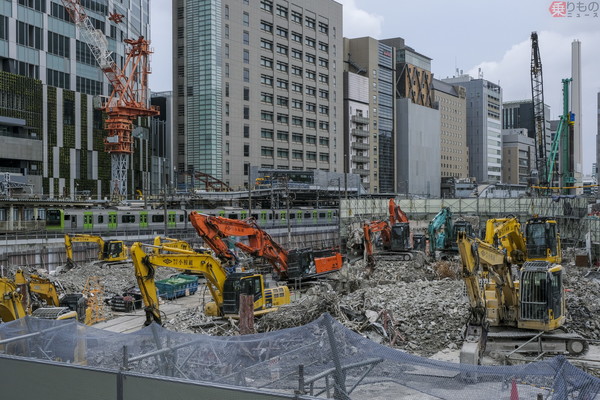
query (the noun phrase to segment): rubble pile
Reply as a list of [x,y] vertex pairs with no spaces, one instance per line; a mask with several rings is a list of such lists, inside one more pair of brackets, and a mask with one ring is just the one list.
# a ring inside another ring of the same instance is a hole
[[596,272],[596,268],[586,268],[576,267],[571,263],[566,269],[564,285],[566,290],[567,314],[567,322],[565,326],[568,330],[576,332],[588,339],[600,340],[600,299],[597,297],[600,292],[600,272]]

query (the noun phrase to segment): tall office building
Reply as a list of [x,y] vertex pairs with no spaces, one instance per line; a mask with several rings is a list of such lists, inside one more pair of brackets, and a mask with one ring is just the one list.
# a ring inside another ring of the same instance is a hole
[[395,68],[395,50],[390,46],[370,37],[352,39],[344,38],[344,67],[345,71],[344,82],[344,108],[345,118],[344,127],[346,140],[345,151],[346,172],[356,173],[361,176],[363,185],[370,193],[391,193],[395,191],[395,161],[394,146],[396,134],[396,127],[394,105],[394,83],[396,79]]
[[500,86],[481,78],[475,79],[468,75],[461,75],[457,77],[442,79],[445,83],[456,84],[465,87],[467,94],[467,142],[469,150],[469,172],[471,176],[475,177],[478,183],[494,183],[501,182],[501,122],[502,90]]
[[461,86],[449,84],[433,78],[434,98],[436,105],[440,112],[440,137],[441,177],[465,178],[469,177],[468,164],[468,155],[466,121],[466,89]]
[[174,28],[174,100],[178,180],[181,185],[185,178],[184,174],[199,171],[220,179],[235,189],[247,186],[251,166],[287,170],[320,170],[343,173],[342,16],[342,5],[332,0],[285,1],[281,0],[200,0],[195,2],[175,0],[173,4]]
[[502,183],[529,185],[531,176],[531,170],[535,168],[535,140],[529,136],[527,129],[523,128],[517,128],[513,129],[502,129]]
[[396,188],[399,193],[411,194],[430,197],[439,197],[441,192],[441,177],[440,112],[436,107],[433,94],[433,75],[431,71],[431,59],[406,45],[403,38],[392,38],[381,41],[395,49],[397,78],[395,82],[395,105],[397,133],[395,143]]
[[[79,195],[96,198],[108,196],[111,177],[110,156],[104,152],[103,113],[94,108],[94,95],[110,95],[109,85],[87,45],[80,37],[80,33],[70,19],[60,0],[16,0],[0,2],[0,131],[7,138],[0,149],[0,171],[10,174],[10,180],[19,181],[32,185],[34,193],[52,197],[73,197]],[[81,0],[93,26],[104,33],[116,63],[122,67],[125,57],[124,38],[149,37],[149,0],[132,0],[124,3],[118,0]],[[132,189],[140,187],[146,162],[141,158],[145,153],[135,153],[130,164]],[[123,23],[115,24],[109,20],[110,13],[123,14]],[[143,147],[137,137],[135,148]]]

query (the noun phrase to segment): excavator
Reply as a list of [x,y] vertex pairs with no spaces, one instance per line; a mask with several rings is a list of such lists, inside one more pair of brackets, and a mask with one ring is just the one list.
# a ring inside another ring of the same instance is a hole
[[28,315],[39,318],[58,320],[77,318],[81,322],[87,323],[87,316],[85,307],[73,308],[68,305],[61,303],[55,284],[48,279],[35,275],[30,275],[29,279],[26,278],[22,270],[18,269],[15,274],[15,279],[11,280],[7,278],[0,278],[0,318],[3,323],[22,318]]
[[449,255],[453,255],[458,253],[458,248],[456,242],[459,232],[464,232],[468,235],[473,235],[473,228],[470,222],[462,219],[453,222],[453,216],[449,207],[443,207],[431,221],[428,227],[429,247],[429,254],[434,260],[436,257],[436,252],[439,251],[442,253],[442,258]]
[[170,238],[166,237],[156,236],[153,242],[155,251],[163,247],[174,248],[191,251],[193,247],[189,243],[185,241],[180,239]]
[[521,229],[521,225],[516,217],[510,216],[504,218],[490,219],[486,222],[486,232],[484,240],[486,243],[505,251],[512,259],[515,264],[522,266],[525,261],[546,261],[550,263],[561,263],[562,259],[561,254],[561,245],[557,222],[553,218],[535,216],[527,221],[525,225],[525,235]]
[[99,248],[98,256],[98,260],[111,263],[124,261],[128,259],[128,251],[123,241],[112,240],[108,241],[103,240],[100,236],[85,234],[76,234],[72,235],[66,234],[64,236],[67,260],[66,270],[73,269],[76,265],[73,259],[73,251],[72,242],[78,242],[97,243]]
[[524,261],[519,273],[519,279],[513,280],[510,266],[516,262],[505,250],[497,248],[479,239],[469,237],[463,232],[459,232],[458,245],[462,263],[462,276],[465,283],[470,304],[470,316],[460,357],[460,363],[480,364],[484,351],[508,353],[566,353],[576,356],[585,353],[588,347],[587,342],[579,335],[565,332],[560,328],[564,325],[566,317],[566,307],[563,283],[563,266],[546,261]]
[[326,254],[321,255],[310,249],[302,249],[286,250],[274,241],[268,233],[259,227],[253,219],[241,220],[230,219],[218,216],[211,216],[192,211],[189,218],[197,233],[214,252],[227,269],[236,264],[238,260],[234,253],[227,246],[223,239],[232,236],[239,237],[245,235],[248,239],[248,245],[236,241],[235,246],[253,257],[260,257],[268,261],[277,275],[281,280],[296,279],[306,279],[321,275],[338,270],[342,267],[343,261],[340,253]]
[[209,316],[215,316],[236,317],[239,312],[239,300],[240,294],[249,294],[254,295],[254,315],[258,316],[276,310],[279,306],[290,303],[290,292],[288,286],[280,286],[272,288],[265,288],[264,278],[261,274],[243,273],[227,274],[220,261],[210,254],[202,253],[163,246],[156,251],[145,252],[141,243],[137,242],[130,247],[131,255],[135,270],[135,274],[145,307],[146,317],[145,326],[155,322],[162,325],[162,321],[154,277],[156,266],[187,270],[202,273],[214,301],[206,304],[204,313]]

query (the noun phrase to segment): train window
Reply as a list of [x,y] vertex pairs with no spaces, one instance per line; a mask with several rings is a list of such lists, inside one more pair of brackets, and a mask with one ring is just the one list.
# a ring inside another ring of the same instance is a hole
[[184,215],[182,214],[180,215],[179,216],[179,222],[184,222]]
[[251,217],[256,220],[260,219],[259,218],[259,215],[257,214],[251,214]]
[[327,215],[323,212],[321,213],[319,213],[319,218],[325,218],[326,216]]
[[291,219],[289,220],[295,219],[296,215],[294,213],[290,213],[289,217]]
[[51,226],[60,226],[61,222],[61,214],[60,210],[48,210],[46,214],[46,225]]
[[152,222],[155,223],[159,223],[164,222],[164,215],[152,215]]
[[227,218],[230,219],[238,219],[238,215],[233,213],[231,214],[229,214]]
[[71,219],[71,215],[67,214],[64,215],[64,220],[67,221]]
[[135,215],[122,215],[122,223],[135,223]]
[[304,215],[304,219],[310,219],[311,217],[311,213],[305,213]]

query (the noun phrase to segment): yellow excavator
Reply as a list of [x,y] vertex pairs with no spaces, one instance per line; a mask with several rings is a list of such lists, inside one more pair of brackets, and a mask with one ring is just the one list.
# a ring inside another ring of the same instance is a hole
[[192,247],[189,243],[185,241],[180,239],[170,238],[166,237],[156,236],[153,242],[154,246],[154,251],[157,252],[161,248],[165,247],[170,248],[174,248],[182,250],[193,251]]
[[571,355],[584,354],[588,347],[587,342],[579,335],[565,332],[560,329],[565,323],[566,309],[563,282],[563,266],[546,261],[524,261],[519,273],[519,279],[513,281],[511,267],[516,261],[505,250],[497,248],[479,239],[467,237],[462,231],[458,238],[458,247],[462,262],[462,276],[465,282],[470,304],[470,316],[460,357],[461,363],[479,364],[484,351],[508,353],[567,353]]
[[237,317],[239,313],[239,301],[240,294],[249,294],[254,296],[254,315],[256,316],[275,311],[279,306],[290,303],[290,292],[288,286],[279,286],[272,288],[265,288],[264,277],[259,274],[233,273],[228,275],[226,271],[221,265],[220,261],[208,253],[197,253],[193,251],[161,246],[146,253],[142,243],[136,242],[131,247],[130,251],[135,270],[135,274],[145,307],[146,317],[145,326],[155,322],[162,325],[162,320],[159,308],[159,304],[154,277],[155,267],[159,266],[184,270],[200,273],[205,277],[207,286],[214,301],[206,304],[204,313],[209,316],[216,316]]
[[73,242],[78,242],[97,243],[99,248],[98,259],[105,262],[121,262],[128,259],[128,250],[123,241],[112,240],[106,241],[99,236],[86,234],[72,234],[74,235],[65,234],[64,236],[67,261],[66,270],[72,269],[76,264],[73,259]]
[[36,275],[32,275],[27,279],[22,270],[16,270],[14,281],[7,278],[0,278],[0,315],[2,322],[7,322],[22,318],[28,315],[39,318],[58,320],[77,318],[80,322],[86,322],[87,315],[85,308],[77,311],[61,304],[58,293],[54,284],[49,280]]

